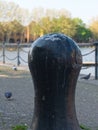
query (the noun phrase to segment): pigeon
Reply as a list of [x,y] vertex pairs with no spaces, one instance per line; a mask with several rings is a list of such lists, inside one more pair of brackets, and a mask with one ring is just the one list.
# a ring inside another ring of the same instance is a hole
[[11,68],[16,71],[17,71],[17,67],[15,65]]
[[80,78],[83,79],[88,80],[90,78],[91,74],[90,72],[89,74],[83,77]]
[[12,97],[12,92],[5,92],[5,96],[8,100],[9,99]]

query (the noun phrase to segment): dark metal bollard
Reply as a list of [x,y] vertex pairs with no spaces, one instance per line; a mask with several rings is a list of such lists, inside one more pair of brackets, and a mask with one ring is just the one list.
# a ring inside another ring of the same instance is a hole
[[77,120],[75,108],[75,89],[77,81],[78,76],[82,65],[82,58],[80,50],[74,41],[68,37],[62,34],[48,34],[36,40],[32,45],[31,49],[29,53],[28,60],[29,67],[32,77],[34,83],[35,93],[35,102],[34,115],[32,125],[32,130],[80,130],[80,128]]
[[98,77],[98,41],[96,41],[95,43],[94,41],[95,51],[95,78],[97,81]]

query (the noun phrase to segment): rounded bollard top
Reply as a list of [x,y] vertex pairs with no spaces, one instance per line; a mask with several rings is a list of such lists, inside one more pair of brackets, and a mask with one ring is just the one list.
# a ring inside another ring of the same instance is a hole
[[[55,56],[57,59],[57,56],[59,60],[61,56],[62,57],[63,57],[64,60],[66,58],[68,61],[68,66],[70,66],[74,68],[79,67],[83,66],[82,65],[82,57],[81,52],[77,44],[74,40],[67,36],[61,33],[50,33],[52,34],[47,34],[41,37],[34,41],[31,47],[29,54],[29,61],[30,63],[33,59],[33,55],[34,57],[33,52],[37,49],[39,49],[40,55],[42,55],[42,53],[41,52],[46,51],[47,54],[46,55],[50,53],[51,54],[49,55],[54,54],[54,58]],[[40,52],[41,49],[42,51]]]

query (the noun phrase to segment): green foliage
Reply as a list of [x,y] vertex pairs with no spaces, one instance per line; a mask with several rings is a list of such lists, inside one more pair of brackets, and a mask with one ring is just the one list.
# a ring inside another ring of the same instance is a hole
[[86,26],[81,19],[77,18],[74,18],[73,21],[75,28],[76,26],[76,31],[73,37],[73,39],[77,40],[76,41],[81,43],[82,42],[89,42],[89,39],[92,38],[92,33],[90,29],[86,27]]
[[24,125],[17,125],[13,127],[12,126],[12,130],[27,130],[28,127]]
[[93,37],[92,36],[92,35],[91,31],[83,26],[77,26],[76,32],[74,36],[74,38],[76,41],[81,43],[82,42],[89,42],[89,38]]
[[81,124],[80,127],[82,130],[92,130],[90,128],[86,127],[86,126]]
[[[35,40],[38,37],[48,33],[64,33],[64,34],[69,36],[75,40],[77,42],[89,42],[90,39],[98,40],[98,20],[93,21],[89,27],[86,27],[86,24],[79,18],[71,18],[70,12],[64,9],[59,10],[47,9],[46,10],[42,8],[35,8],[31,13],[27,10],[21,8],[13,2],[9,3],[10,2],[1,1],[0,4],[2,8],[0,8],[0,18],[2,22],[0,22],[0,41],[7,41],[7,43],[12,36],[12,34],[20,34],[20,41],[22,42],[26,33],[27,30],[26,29],[28,25],[29,29],[30,32],[29,32],[31,39]],[[26,26],[23,26],[24,25]],[[1,38],[2,37],[4,38]]]

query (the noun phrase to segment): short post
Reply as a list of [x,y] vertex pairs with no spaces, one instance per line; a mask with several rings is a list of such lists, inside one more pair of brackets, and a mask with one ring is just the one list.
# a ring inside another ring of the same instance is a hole
[[5,64],[5,42],[3,42],[3,64]]
[[20,46],[18,41],[17,46],[17,64],[19,67],[20,63],[19,57],[21,56],[19,56],[20,54],[19,55],[20,51],[19,53],[20,49],[19,51]]
[[98,77],[98,41],[96,41],[95,43],[94,41],[95,49],[95,78],[97,81]]
[[35,91],[35,103],[33,120],[32,125],[32,130],[80,130],[79,124],[76,116],[75,103],[75,91],[77,80],[82,64],[82,58],[81,53],[79,48],[73,40],[63,34],[48,34],[41,37],[39,38],[34,42],[33,43],[29,53],[28,59],[28,63],[29,67],[32,77],[34,85]]

